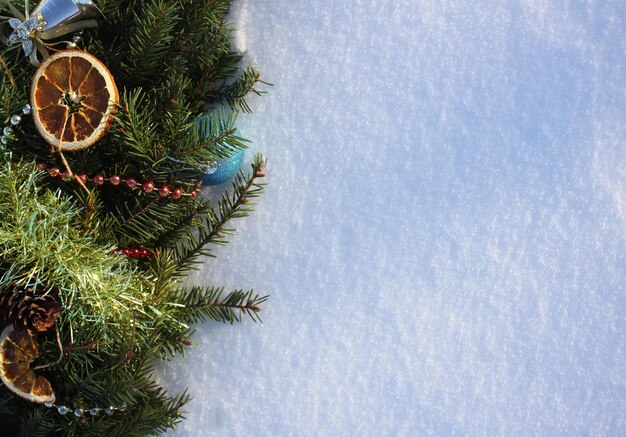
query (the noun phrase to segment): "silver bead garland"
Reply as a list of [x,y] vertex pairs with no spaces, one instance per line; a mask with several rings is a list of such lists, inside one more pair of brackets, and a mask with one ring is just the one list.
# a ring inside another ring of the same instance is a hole
[[95,417],[103,413],[108,416],[113,414],[116,412],[123,412],[127,409],[127,405],[123,404],[119,406],[98,407],[86,408],[76,408],[72,410],[70,407],[63,405],[58,405],[54,403],[48,402],[44,404],[48,409],[56,408],[57,413],[64,416],[71,412],[74,416],[78,418],[82,417],[88,413],[90,416]]
[[[7,145],[10,140],[14,138],[14,131],[12,126],[16,126],[20,124],[22,120],[22,116],[18,114],[15,114],[10,117],[10,126],[5,126],[2,131],[2,135],[0,138],[0,143],[3,145]],[[21,114],[24,115],[29,115],[31,112],[31,108],[30,104],[26,104],[22,109]]]

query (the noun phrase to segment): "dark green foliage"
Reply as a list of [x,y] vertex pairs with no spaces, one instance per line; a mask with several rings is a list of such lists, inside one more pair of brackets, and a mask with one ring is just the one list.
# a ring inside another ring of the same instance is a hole
[[[267,297],[243,289],[228,292],[218,286],[184,286],[185,274],[212,254],[211,245],[222,245],[234,231],[229,221],[249,215],[263,188],[265,158],[256,156],[249,172],[241,172],[215,205],[201,197],[186,196],[177,201],[110,184],[90,188],[89,194],[74,181],[62,181],[35,170],[34,161],[66,170],[62,157],[41,139],[28,116],[23,118],[0,160],[0,282],[56,287],[64,309],[57,330],[40,335],[41,354],[36,363],[54,387],[58,403],[74,409],[126,405],[127,409],[109,416],[67,415],[21,400],[0,384],[0,427],[5,435],[131,436],[158,435],[175,426],[182,417],[187,394],[172,397],[156,384],[152,375],[154,360],[171,358],[189,346],[194,324],[207,320],[234,324],[248,317],[255,322]],[[230,48],[231,29],[226,19],[231,0],[97,0],[99,27],[84,31],[83,48],[98,57],[114,75],[121,99],[109,133],[95,145],[83,151],[63,154],[73,173],[117,175],[179,188],[188,194],[198,187],[198,175],[211,160],[228,158],[246,147],[247,141],[237,133],[237,112],[250,110],[245,98],[249,93],[260,94],[257,86],[264,83],[255,68],[241,65],[241,56]],[[34,70],[19,50],[8,50],[0,45],[0,121],[4,124],[27,103]],[[118,247],[141,247],[151,249],[156,256],[139,261],[110,253]],[[6,6],[0,1],[0,15],[7,15]]]

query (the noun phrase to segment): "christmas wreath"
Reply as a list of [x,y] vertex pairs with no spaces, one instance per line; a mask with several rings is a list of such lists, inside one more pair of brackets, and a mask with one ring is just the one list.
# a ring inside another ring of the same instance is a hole
[[[189,345],[193,325],[206,319],[233,323],[247,317],[257,321],[265,297],[243,289],[230,292],[215,286],[185,286],[185,276],[233,232],[229,220],[248,216],[263,188],[265,159],[257,154],[248,172],[238,171],[247,142],[236,129],[237,113],[250,110],[244,99],[263,83],[254,67],[242,65],[242,56],[231,48],[231,28],[226,20],[230,0],[49,0],[20,3],[0,0],[0,141],[0,314],[5,326],[0,337],[0,422],[4,435],[155,435],[174,427],[181,420],[188,395],[169,396],[153,379],[153,363],[182,352]],[[213,202],[205,197],[202,185],[218,184],[232,178],[232,187]]]

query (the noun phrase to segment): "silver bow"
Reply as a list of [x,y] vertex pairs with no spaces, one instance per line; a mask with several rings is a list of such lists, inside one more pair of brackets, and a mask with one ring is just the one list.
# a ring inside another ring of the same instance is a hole
[[39,64],[38,54],[44,59],[49,55],[48,50],[54,45],[44,42],[89,27],[97,26],[96,20],[85,20],[84,16],[91,13],[94,8],[93,2],[89,0],[42,0],[32,13],[29,13],[28,0],[25,0],[25,14],[21,13],[11,4],[10,0],[0,0],[0,3],[4,3],[13,15],[13,17],[0,16],[0,19],[4,19],[13,30],[8,39],[0,33],[0,40],[8,46],[22,47],[25,54],[34,66]]

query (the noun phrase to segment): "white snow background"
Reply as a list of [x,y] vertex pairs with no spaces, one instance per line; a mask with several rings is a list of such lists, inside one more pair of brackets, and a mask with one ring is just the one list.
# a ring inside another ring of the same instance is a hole
[[249,321],[233,326],[208,322],[199,327],[188,355],[159,367],[159,378],[174,394],[189,386],[194,399],[188,406],[188,417],[171,436],[358,436],[469,435],[497,436],[626,435],[625,295],[626,284],[626,3],[622,0],[431,1],[405,0],[238,0],[231,15],[239,31],[237,43],[273,86],[267,95],[250,100],[255,113],[240,118],[239,130],[269,157],[267,192],[253,217],[237,222],[238,234],[189,281],[271,293],[259,325]]

